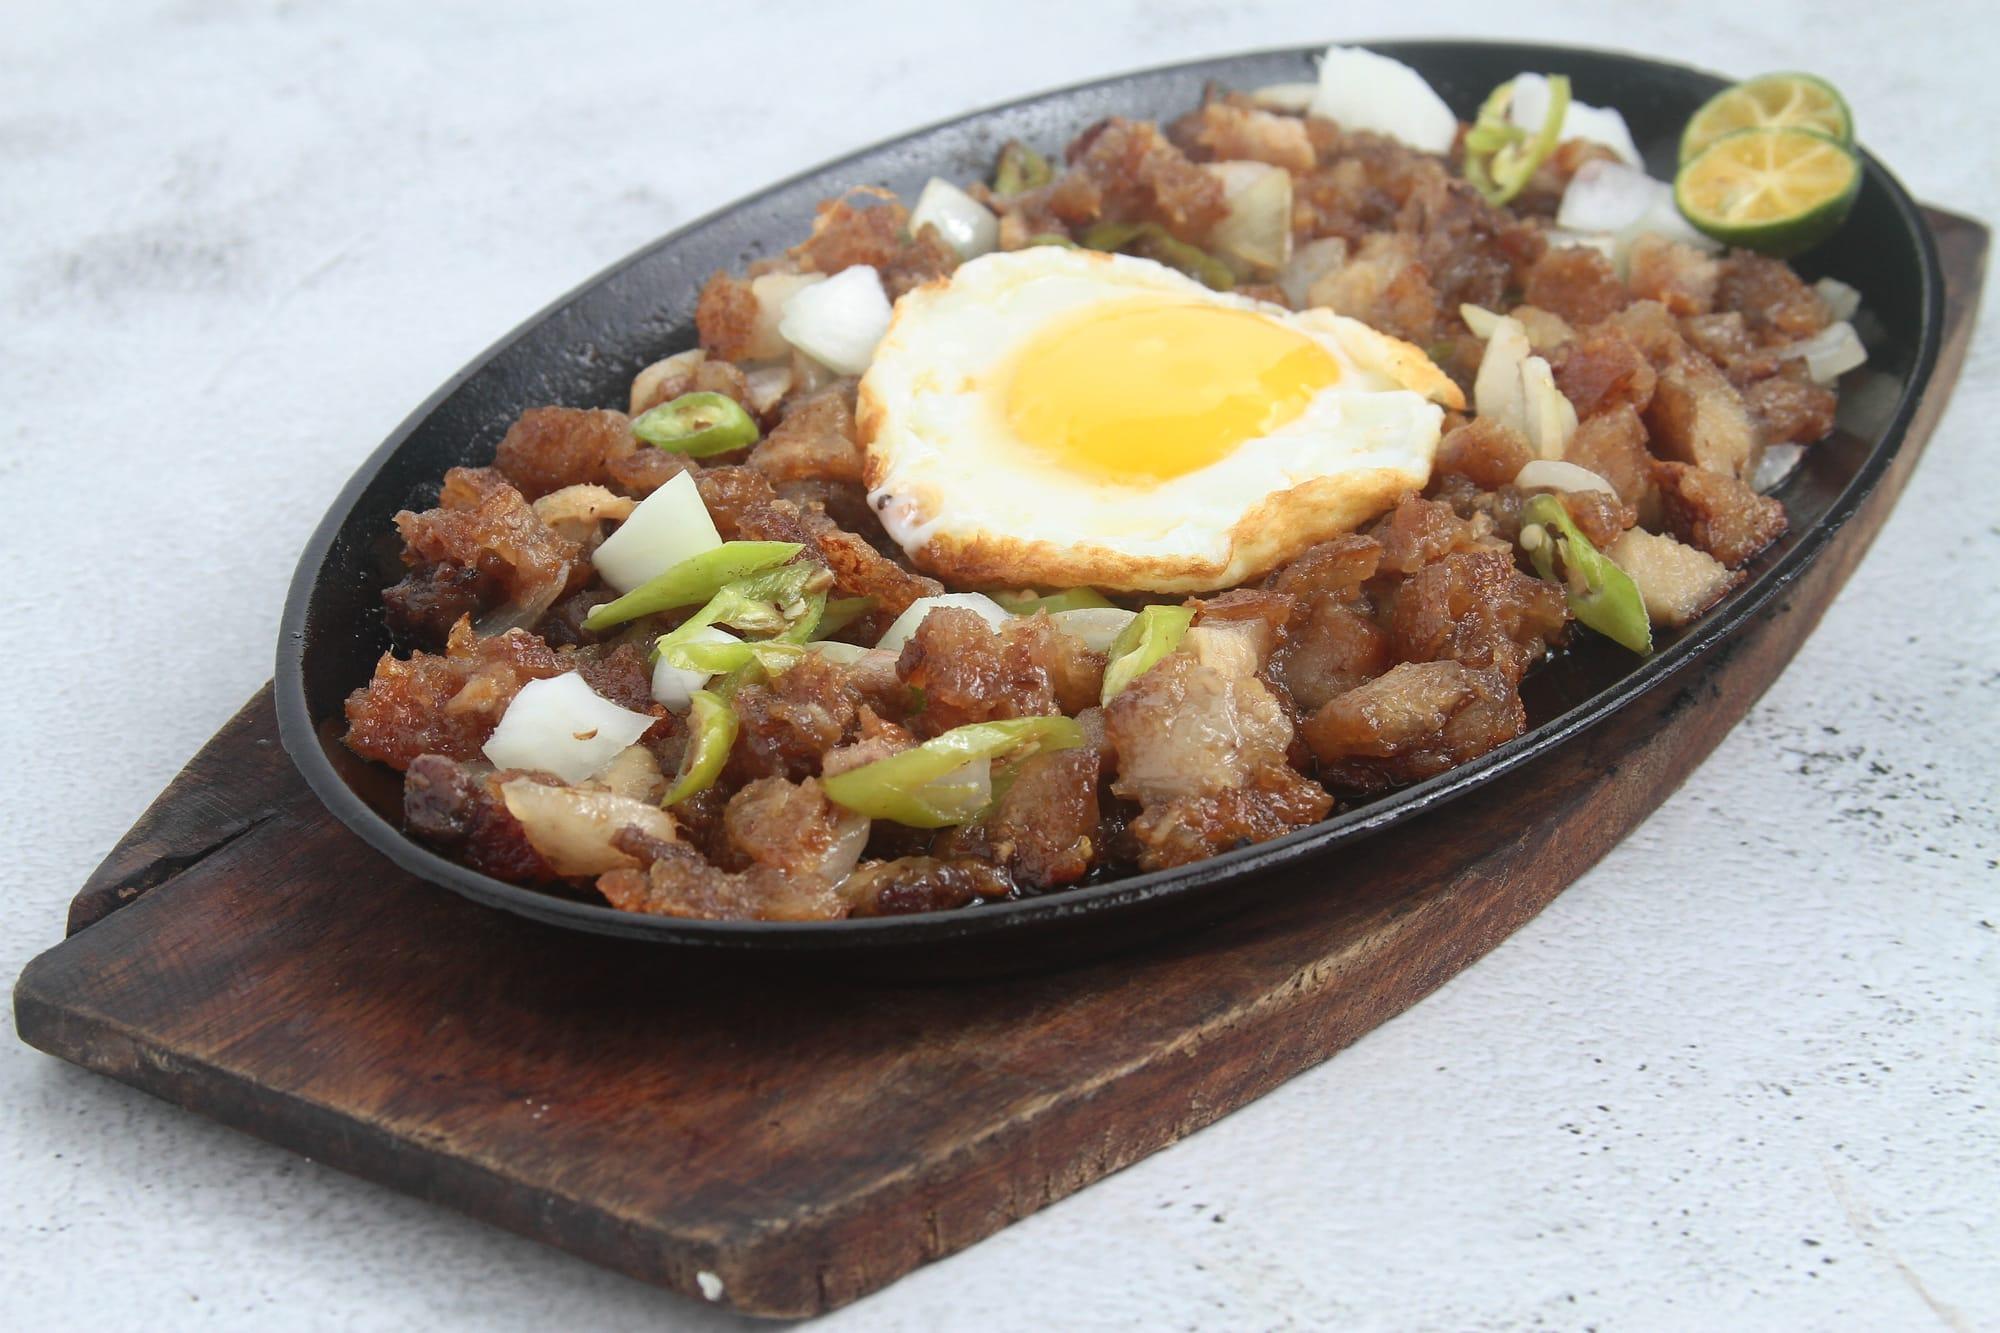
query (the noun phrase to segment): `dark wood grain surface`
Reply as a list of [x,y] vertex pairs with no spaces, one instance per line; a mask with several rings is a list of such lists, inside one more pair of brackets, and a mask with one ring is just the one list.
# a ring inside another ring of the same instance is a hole
[[1184,939],[1067,972],[949,987],[733,979],[641,946],[567,933],[476,906],[400,873],[326,816],[284,760],[266,688],[203,749],[92,876],[72,906],[71,937],[32,962],[15,988],[17,1028],[30,1044],[287,1147],[687,1294],[760,1315],[805,1315],[853,1300],[1211,1122],[1330,1055],[1427,994],[1529,919],[1677,788],[1783,669],[1868,548],[1930,435],[1962,363],[1983,273],[1987,233],[1976,222],[1933,213],[1952,293],[1943,360],[1895,468],[1811,568],[1740,633],[1650,695],[1518,775],[1365,844],[1306,885]]

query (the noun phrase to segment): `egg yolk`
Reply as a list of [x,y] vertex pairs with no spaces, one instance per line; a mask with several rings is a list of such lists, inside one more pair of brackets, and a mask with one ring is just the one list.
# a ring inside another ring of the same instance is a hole
[[1107,309],[1093,309],[1047,327],[1023,347],[1005,386],[1004,415],[1015,437],[1070,467],[1124,481],[1163,481],[1198,470],[1225,458],[1246,441],[1266,435],[1301,415],[1315,395],[1339,379],[1340,364],[1320,342],[1252,311],[1212,305],[1129,302]]

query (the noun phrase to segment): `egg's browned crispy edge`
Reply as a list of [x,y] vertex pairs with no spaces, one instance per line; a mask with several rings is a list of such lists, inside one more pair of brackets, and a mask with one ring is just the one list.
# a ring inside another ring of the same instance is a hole
[[[937,535],[908,555],[915,565],[955,588],[1087,586],[1116,591],[1176,593],[1202,592],[1236,586],[1269,572],[1314,544],[1358,528],[1423,486],[1425,479],[1397,469],[1377,469],[1366,473],[1316,479],[1267,497],[1229,529],[1229,560],[1220,563],[1189,557],[1136,557],[1085,541],[1064,545],[1006,537]],[[937,498],[918,486],[894,497],[918,522],[936,516]],[[876,462],[870,456],[870,485],[876,485]]]

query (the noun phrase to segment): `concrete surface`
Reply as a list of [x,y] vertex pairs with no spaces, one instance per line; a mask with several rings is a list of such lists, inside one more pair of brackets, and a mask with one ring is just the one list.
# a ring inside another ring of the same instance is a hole
[[[1863,135],[1923,198],[2000,218],[1999,92],[1979,53],[2000,41],[1994,10],[1941,3],[1539,7],[1466,2],[1371,13],[1319,3],[568,5],[244,4],[197,0],[152,9],[15,0],[0,38],[0,600],[13,647],[0,667],[0,753],[7,755],[0,972],[57,939],[72,888],[189,754],[267,677],[279,601],[300,543],[354,463],[441,379],[543,301],[661,232],[776,177],[921,122],[1103,72],[1251,47],[1393,33],[1475,33],[1635,48],[1739,73],[1800,66],[1831,75],[1852,97]],[[1789,673],[1688,788],[1528,929],[1420,1008],[1227,1122],[825,1322],[831,1328],[1979,1328],[1999,1319],[2000,882],[1995,779],[2000,733],[1995,316],[1990,307],[1955,407],[1877,549]],[[9,1043],[0,1044],[0,1323],[11,1328],[644,1329],[717,1327],[712,1312],[267,1147]]]

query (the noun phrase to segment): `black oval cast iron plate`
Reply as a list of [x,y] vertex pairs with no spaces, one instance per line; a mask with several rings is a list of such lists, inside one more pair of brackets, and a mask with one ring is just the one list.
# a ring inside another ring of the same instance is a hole
[[[1516,740],[1447,774],[1355,807],[1306,830],[1192,865],[1000,904],[915,916],[821,923],[704,922],[621,913],[610,906],[503,883],[434,853],[400,831],[400,775],[352,756],[339,742],[344,697],[368,679],[377,656],[395,645],[381,615],[380,590],[402,575],[390,517],[399,509],[430,506],[448,466],[485,464],[514,417],[532,405],[623,406],[632,374],[655,358],[694,344],[693,305],[707,275],[785,248],[807,232],[815,202],[857,184],[883,185],[910,199],[931,174],[964,182],[985,175],[1000,144],[1017,137],[1051,151],[1104,115],[1167,120],[1196,105],[1208,80],[1238,89],[1314,78],[1316,48],[1222,57],[1110,78],[966,115],[813,169],[683,228],[602,273],[522,325],[441,388],[373,453],[339,495],[304,552],[288,596],[276,662],[276,697],[283,744],[327,809],[401,868],[479,901],[559,926],[698,950],[822,957],[839,966],[991,969],[1109,949],[1185,916],[1212,912],[1326,864],[1333,850],[1434,808],[1563,742],[1648,690],[1733,631],[1805,567],[1871,488],[1899,447],[1938,350],[1942,285],[1929,232],[1901,185],[1872,157],[1854,214],[1834,239],[1799,264],[1806,276],[1836,275],[1865,293],[1861,327],[1871,361],[1843,381],[1837,430],[1778,491],[1792,517],[1792,532],[1751,566],[1746,583],[1643,662],[1592,635],[1531,674],[1523,689],[1531,727]],[[1568,48],[1455,41],[1370,43],[1418,68],[1464,119],[1494,85],[1523,70],[1569,73],[1579,100],[1622,110],[1655,175],[1669,176],[1684,119],[1724,82],[1708,74],[1629,56]]]

